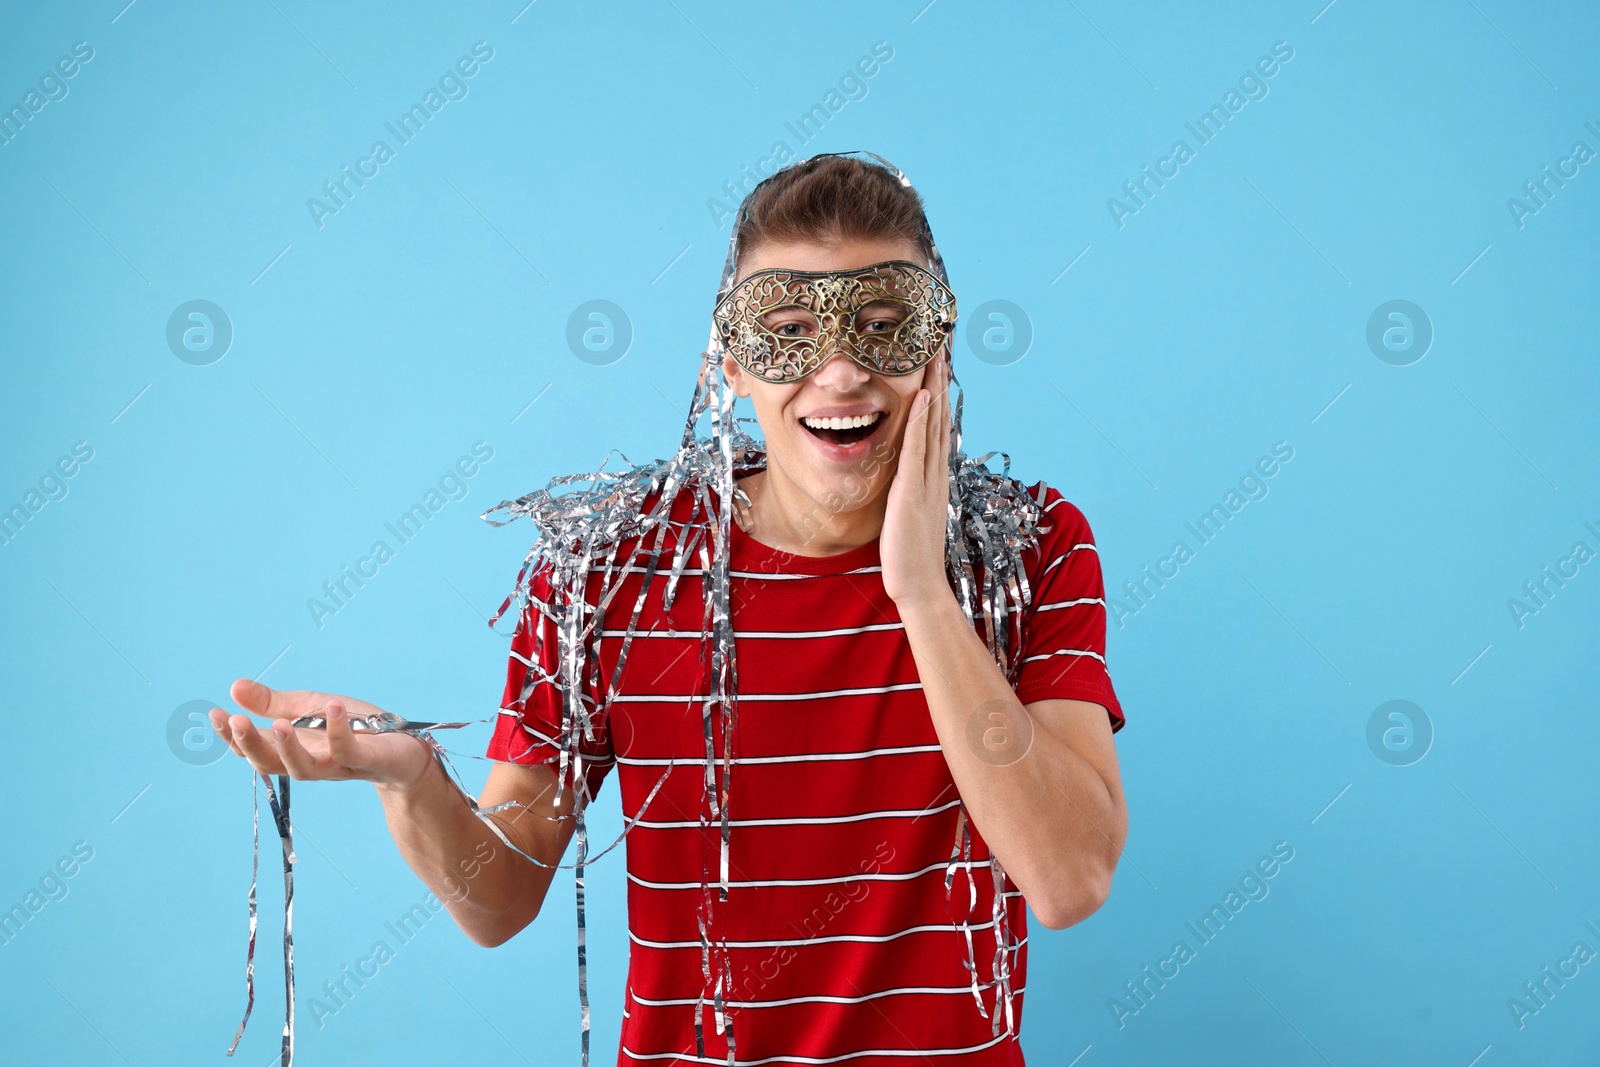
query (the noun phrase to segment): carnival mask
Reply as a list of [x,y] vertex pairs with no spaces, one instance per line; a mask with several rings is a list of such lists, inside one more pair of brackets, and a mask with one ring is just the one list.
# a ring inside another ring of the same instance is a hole
[[891,376],[910,374],[931,361],[951,335],[957,316],[955,295],[928,270],[907,261],[888,261],[848,272],[811,272],[776,268],[756,272],[735,286],[714,308],[713,318],[726,350],[755,378],[778,384],[796,382],[813,373],[838,349],[870,372]]

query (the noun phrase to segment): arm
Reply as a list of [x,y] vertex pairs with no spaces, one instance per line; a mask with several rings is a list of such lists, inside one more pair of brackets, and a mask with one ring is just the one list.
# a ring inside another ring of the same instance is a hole
[[903,621],[935,729],[957,788],[975,825],[1045,927],[1063,928],[1083,920],[1103,905],[1127,832],[1127,812],[1107,709],[1083,700],[1047,699],[1024,707],[961,609],[945,575],[945,529],[949,484],[948,362],[942,359],[930,364],[906,431],[888,501],[881,540],[884,584]]
[[[297,780],[366,780],[375,783],[389,828],[404,860],[445,905],[464,933],[479,945],[494,946],[508,940],[536,917],[554,873],[511,851],[472,811],[423,741],[405,734],[356,734],[347,716],[376,714],[380,710],[365,702],[306,691],[277,691],[241,678],[231,689],[240,707],[274,720],[268,729],[257,728],[247,715],[230,716],[216,708],[209,715],[220,736],[260,774],[286,774]],[[571,789],[563,791],[560,805],[554,802],[556,774],[546,765],[524,766],[496,762],[479,800],[483,808],[514,800],[524,806],[489,815],[520,850],[551,866],[559,862],[573,833]],[[327,730],[295,730],[291,720],[315,712],[328,715]]]
[[1127,832],[1127,812],[1107,710],[1099,704],[1078,700],[1049,699],[1024,706],[947,589],[947,602],[922,603],[901,612],[937,735],[958,790],[975,825],[1044,926],[1058,930],[1086,919],[1104,903]]
[[560,805],[554,803],[556,775],[548,766],[495,762],[478,801],[484,809],[513,799],[523,806],[488,815],[520,851],[548,866],[540,866],[511,850],[473,813],[435,760],[421,778],[408,786],[377,784],[389,830],[404,860],[445,905],[461,930],[475,943],[489,948],[506,942],[536,918],[560,860],[574,833],[572,789],[563,790]]

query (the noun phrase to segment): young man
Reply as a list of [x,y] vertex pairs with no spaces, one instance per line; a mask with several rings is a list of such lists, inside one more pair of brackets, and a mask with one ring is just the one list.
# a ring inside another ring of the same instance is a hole
[[[618,1063],[897,1063],[914,1054],[942,1064],[1022,1064],[1018,1032],[1026,965],[1026,906],[1054,930],[1082,921],[1104,902],[1126,833],[1126,810],[1112,735],[1124,719],[1105,666],[1103,580],[1090,528],[1080,510],[1042,482],[1026,490],[961,456],[947,394],[953,301],[917,195],[897,171],[845,155],[804,159],[757,186],[740,211],[723,283],[694,419],[730,391],[753,405],[764,443],[751,449],[722,405],[718,432],[631,484],[653,487],[631,498],[611,482],[591,492],[581,553],[553,518],[579,512],[565,495],[524,497],[549,550],[532,552],[487,781],[474,814],[425,743],[404,733],[355,733],[350,720],[383,713],[358,700],[234,683],[239,705],[276,720],[268,731],[214,709],[215,728],[261,772],[374,781],[400,852],[477,944],[500,945],[533,920],[574,834],[584,863],[583,809],[614,768],[627,825],[630,962]],[[327,731],[296,731],[293,719],[324,713]]]

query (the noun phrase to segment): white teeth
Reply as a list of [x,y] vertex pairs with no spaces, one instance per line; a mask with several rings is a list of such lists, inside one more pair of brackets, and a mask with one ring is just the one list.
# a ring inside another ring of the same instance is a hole
[[843,417],[827,417],[823,418],[807,417],[801,420],[808,428],[839,430],[869,426],[874,424],[880,416],[880,412],[875,412],[866,415]]

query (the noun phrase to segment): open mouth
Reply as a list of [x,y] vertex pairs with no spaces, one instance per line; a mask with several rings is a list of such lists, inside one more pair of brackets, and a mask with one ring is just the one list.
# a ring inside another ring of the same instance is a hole
[[802,424],[813,435],[832,444],[847,446],[865,439],[873,433],[883,417],[884,412],[874,412],[864,415],[836,417],[807,417],[801,419]]

